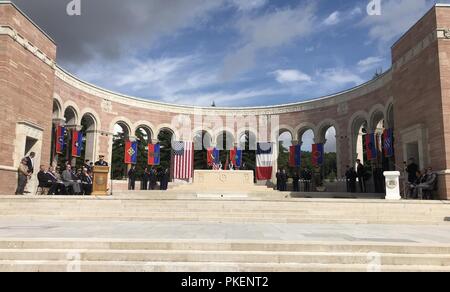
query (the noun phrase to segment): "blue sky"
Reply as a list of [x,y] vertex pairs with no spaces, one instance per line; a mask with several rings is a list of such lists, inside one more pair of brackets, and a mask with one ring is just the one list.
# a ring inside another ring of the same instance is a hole
[[[132,0],[126,2],[115,0],[96,0],[82,1],[82,16],[70,17],[66,15],[58,15],[50,9],[45,9],[44,5],[58,6],[54,0],[44,0],[41,7],[32,7],[31,1],[16,0],[21,8],[38,17],[36,21],[56,39],[59,47],[59,63],[80,78],[103,87],[129,95],[172,103],[208,106],[214,101],[219,106],[248,106],[281,104],[306,100],[348,89],[371,79],[377,70],[386,70],[390,68],[390,46],[436,2],[428,0],[382,0],[382,14],[378,16],[368,16],[366,8],[371,0],[319,0],[313,1],[291,0],[192,0],[188,1]],[[46,13],[52,15],[53,24]]]

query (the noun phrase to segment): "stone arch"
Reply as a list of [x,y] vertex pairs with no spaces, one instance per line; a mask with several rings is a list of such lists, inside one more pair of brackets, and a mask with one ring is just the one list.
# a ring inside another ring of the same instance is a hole
[[111,122],[110,127],[110,134],[111,132],[113,136],[114,134],[114,128],[116,124],[119,124],[128,135],[133,135],[134,131],[134,128],[132,128],[132,124],[133,125],[129,119],[124,117],[117,117]]
[[64,117],[66,125],[71,126],[75,126],[79,125],[80,121],[80,110],[76,103],[72,101],[66,101],[63,106],[64,110]]
[[[364,133],[362,133],[362,127],[368,127],[369,120],[369,116],[366,112],[362,111],[358,111],[352,115],[349,121],[348,129],[348,133],[350,134],[351,147],[349,147],[351,161],[349,163],[350,165],[354,165],[357,159],[361,159],[362,162],[364,162],[363,148],[363,144],[362,137]],[[364,130],[367,132],[367,129]]]
[[[257,130],[250,128],[244,128],[246,129],[242,129],[238,130],[238,134],[236,137],[236,141],[243,150],[257,150],[257,144],[258,140]],[[248,132],[248,149],[245,149],[246,144],[245,140]],[[243,142],[243,138],[245,139]]]
[[[202,127],[198,127],[200,128],[197,128],[192,131],[193,135],[195,150],[199,151],[213,146],[213,136],[209,130],[203,129]],[[197,141],[198,137],[198,134],[200,134],[201,139]],[[201,147],[203,149],[200,149],[200,145]]]
[[383,120],[385,119],[385,106],[381,105],[382,104],[378,104],[373,107],[372,108],[369,114],[368,127],[368,131],[371,133],[375,132],[378,124]]
[[295,139],[295,129],[293,127],[286,125],[281,125],[276,129],[273,130],[276,131],[276,138],[278,139],[281,135],[285,133],[289,133],[294,141]]
[[[234,133],[234,131],[229,128],[223,128],[220,130],[216,131],[215,137],[213,141],[216,143],[216,147],[220,150],[229,150],[233,148],[235,146],[236,140]],[[224,146],[223,147],[224,141],[224,133],[225,135],[226,149],[222,149]]]
[[52,118],[55,119],[64,119],[63,114],[63,108],[62,104],[63,104],[59,96],[55,95],[55,97],[53,100],[53,114]]
[[334,128],[336,132],[336,136],[339,136],[340,133],[338,124],[335,120],[329,119],[322,121],[317,127],[315,133],[316,133],[315,140],[318,143],[324,143],[326,139],[326,134],[329,129],[333,127]]
[[97,131],[101,129],[101,121],[100,117],[96,111],[90,108],[87,108],[83,109],[80,115],[81,117],[80,124],[83,117],[88,116],[92,119],[95,124],[95,130]]
[[168,131],[172,133],[172,140],[176,140],[179,136],[176,130],[172,129],[172,126],[169,124],[160,124],[157,129],[156,132],[157,133],[156,137],[157,137],[164,131]]
[[150,139],[155,139],[156,135],[155,135],[156,133],[155,128],[153,124],[147,121],[139,121],[135,123],[134,123],[133,127],[135,130],[136,131],[141,128],[145,130],[147,134],[148,136],[149,134]]
[[388,102],[386,106],[385,115],[385,124],[386,128],[395,128],[395,124],[394,109],[394,101],[392,97]]
[[296,140],[300,142],[302,141],[302,138],[305,132],[306,132],[309,130],[313,131],[315,137],[316,135],[316,131],[315,133],[316,127],[313,123],[305,122],[306,123],[302,123],[296,127],[294,131],[295,135],[296,135],[294,140]]

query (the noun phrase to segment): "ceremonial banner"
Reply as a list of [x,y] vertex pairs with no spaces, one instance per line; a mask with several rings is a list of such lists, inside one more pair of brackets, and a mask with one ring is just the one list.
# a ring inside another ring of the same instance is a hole
[[212,167],[219,164],[220,162],[220,151],[216,148],[209,148],[207,151],[207,156],[208,154],[207,161],[209,167]]
[[313,166],[322,166],[324,162],[324,144],[322,143],[318,143],[320,144],[313,144],[312,147],[312,162]]
[[372,133],[374,134],[367,134],[365,137],[365,141],[367,157],[367,160],[372,161],[372,160],[376,160],[378,156],[377,138],[376,134]]
[[135,142],[127,141],[125,144],[125,164],[136,164],[137,162],[137,158],[138,148],[137,150],[138,145],[137,142]]
[[72,157],[81,157],[81,154],[83,142],[83,134],[79,131],[73,130],[72,133]]
[[257,154],[256,158],[257,162],[257,168],[256,170],[257,180],[272,180],[273,164],[274,159],[273,154],[273,143],[258,143],[257,146]]
[[160,145],[159,143],[157,144],[149,144],[148,147],[148,165],[153,166],[159,166],[160,164]]
[[290,150],[289,163],[291,167],[301,167],[301,145],[295,145],[290,147]]
[[231,162],[236,168],[240,168],[242,165],[242,150],[237,148],[232,148],[234,149],[230,150],[230,154]]
[[55,148],[57,154],[63,154],[64,148],[65,148],[65,144],[64,140],[66,131],[65,127],[59,126],[58,126],[56,130]]
[[193,176],[194,154],[194,142],[187,142],[179,141],[177,142],[173,142],[172,158],[173,172],[173,179],[191,179]]
[[394,155],[394,140],[393,129],[385,129],[383,135],[384,140],[383,145],[384,153],[385,157],[393,157]]

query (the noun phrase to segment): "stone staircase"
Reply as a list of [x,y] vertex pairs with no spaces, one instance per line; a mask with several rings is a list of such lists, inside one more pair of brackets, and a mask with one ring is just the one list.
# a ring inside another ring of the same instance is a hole
[[320,243],[294,242],[242,241],[219,241],[177,240],[165,241],[86,239],[0,239],[0,272],[24,271],[31,272],[63,272],[68,271],[97,272],[247,272],[368,272],[417,272],[450,272],[450,246],[426,244],[354,243],[324,242]]
[[233,223],[344,223],[379,224],[420,224],[441,225],[450,224],[450,206],[449,202],[413,201],[406,201],[390,202],[382,200],[324,199],[299,199],[291,198],[279,193],[254,193],[245,198],[200,198],[195,194],[185,194],[158,192],[151,193],[147,192],[138,194],[123,194],[111,197],[0,197],[0,213],[3,218],[13,218],[34,219],[32,218],[89,221],[179,221]]

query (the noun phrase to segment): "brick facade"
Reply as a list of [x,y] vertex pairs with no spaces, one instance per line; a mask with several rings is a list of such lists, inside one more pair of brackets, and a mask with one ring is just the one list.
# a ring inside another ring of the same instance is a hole
[[[395,127],[397,168],[401,168],[401,162],[407,159],[412,149],[417,149],[422,167],[431,166],[440,173],[440,194],[443,199],[450,199],[450,95],[450,39],[450,7],[436,5],[422,18],[392,47],[393,68],[378,78],[351,90],[312,101],[289,105],[238,109],[224,108],[208,108],[200,109],[209,120],[213,117],[221,117],[224,121],[227,115],[263,117],[278,116],[281,130],[291,132],[294,140],[299,141],[303,132],[311,128],[315,134],[316,142],[323,142],[325,130],[334,125],[337,131],[338,173],[342,174],[346,165],[354,163],[357,151],[355,141],[359,128],[358,121],[367,122],[369,131],[373,131],[378,117],[383,117],[388,127]],[[75,116],[70,126],[80,125],[83,116],[88,115],[96,122],[91,139],[96,141],[92,143],[91,160],[99,154],[111,155],[113,125],[119,122],[125,125],[132,135],[139,126],[145,126],[155,138],[161,129],[169,128],[173,118],[181,114],[193,118],[199,109],[159,103],[125,96],[102,89],[79,80],[54,64],[56,56],[56,46],[50,38],[36,26],[12,4],[0,4],[0,105],[2,116],[0,123],[2,138],[0,142],[0,194],[11,194],[15,186],[15,172],[18,162],[18,145],[10,142],[18,140],[18,129],[29,128],[42,132],[42,146],[38,158],[44,163],[49,163],[50,158],[52,121],[62,120],[66,109],[73,111]],[[215,126],[208,130],[212,137],[225,128]],[[234,125],[231,130],[236,138],[241,129]],[[394,120],[389,120],[389,110],[394,109]],[[52,112],[54,102],[60,109],[56,112]],[[24,46],[23,39],[29,43]]]

